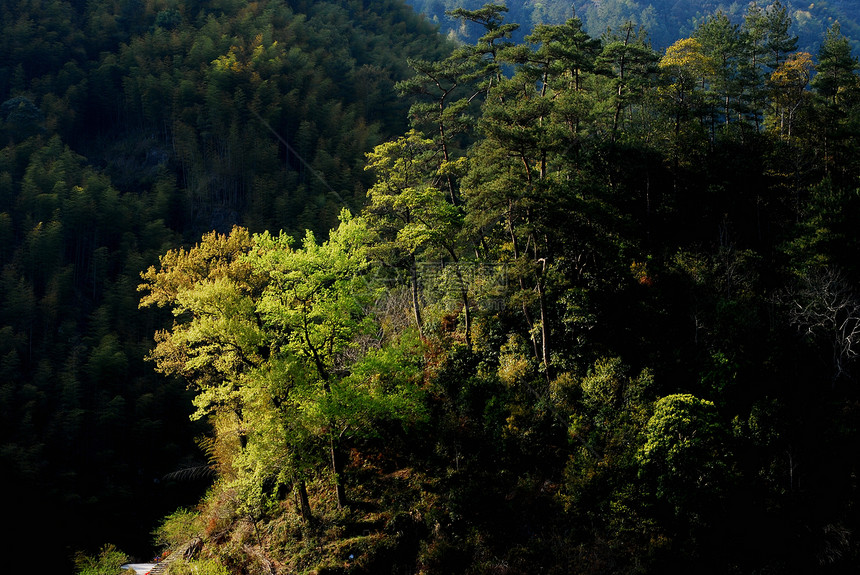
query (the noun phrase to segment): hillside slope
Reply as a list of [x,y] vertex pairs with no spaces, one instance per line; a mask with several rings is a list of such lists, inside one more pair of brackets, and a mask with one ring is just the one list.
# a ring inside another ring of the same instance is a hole
[[[434,58],[446,50],[434,27],[397,0],[299,2],[226,0],[175,2],[168,0],[129,1],[14,0],[0,5],[0,367],[0,466],[12,497],[9,515],[20,519],[13,532],[25,537],[39,532],[47,561],[66,562],[75,550],[110,541],[131,550],[148,545],[153,520],[182,501],[194,500],[206,482],[191,483],[187,490],[167,473],[204,463],[193,439],[205,429],[189,423],[190,400],[182,382],[161,377],[145,359],[154,331],[173,322],[169,313],[138,311],[138,275],[166,249],[194,240],[204,231],[240,223],[253,229],[328,230],[342,207],[361,204],[369,178],[362,169],[365,152],[405,127],[406,104],[394,100],[394,84],[408,75],[406,56]],[[5,548],[16,549],[14,537]]]
[[419,99],[409,107],[414,129],[376,147],[366,160],[375,178],[360,216],[345,214],[324,241],[309,233],[300,243],[272,234],[207,235],[192,251],[170,252],[142,278],[143,305],[165,305],[180,312],[170,331],[159,334],[154,356],[160,369],[194,383],[197,412],[214,423],[211,453],[219,479],[198,507],[172,514],[159,531],[163,545],[176,548],[192,540],[196,552],[184,572],[343,575],[522,575],[852,573],[859,561],[860,441],[860,292],[860,187],[860,77],[847,40],[832,28],[818,62],[797,49],[781,11],[740,31],[720,16],[660,54],[635,33],[594,40],[576,19],[537,28],[530,44],[508,45],[497,7],[456,13],[483,28],[481,40],[440,60],[415,63],[419,73],[399,87]]

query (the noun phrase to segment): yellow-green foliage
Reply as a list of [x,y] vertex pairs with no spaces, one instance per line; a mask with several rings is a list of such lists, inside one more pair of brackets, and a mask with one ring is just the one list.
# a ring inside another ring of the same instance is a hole
[[198,559],[188,560],[180,559],[170,564],[166,575],[230,575],[230,571],[216,559]]
[[78,554],[75,559],[76,575],[118,575],[125,572],[120,567],[129,561],[129,557],[110,543],[103,547],[97,556],[93,557],[82,554]]
[[201,516],[199,512],[182,508],[173,512],[164,519],[161,524],[153,533],[153,541],[157,546],[167,548],[175,548],[202,532]]

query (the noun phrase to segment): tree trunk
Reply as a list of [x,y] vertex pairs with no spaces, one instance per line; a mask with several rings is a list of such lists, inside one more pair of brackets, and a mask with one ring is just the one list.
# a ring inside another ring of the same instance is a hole
[[413,311],[420,339],[423,340],[424,338],[419,295],[417,271],[415,257],[412,256],[410,265],[411,279],[411,291]]
[[614,144],[616,139],[623,107],[622,97],[624,85],[625,64],[626,56],[626,50],[629,43],[632,28],[627,27],[624,43],[624,49],[619,64],[619,81],[617,89],[612,131],[611,139],[611,143]]
[[548,382],[551,381],[552,376],[550,371],[551,365],[550,359],[549,336],[549,322],[546,307],[545,297],[543,283],[543,277],[539,277],[537,283],[537,289],[539,300],[539,305],[541,321],[541,354],[545,372],[545,376]]
[[241,451],[243,451],[247,448],[248,438],[245,427],[243,418],[242,409],[234,409],[234,413],[236,417],[236,428],[237,438],[239,442]]
[[299,480],[296,484],[298,499],[298,505],[303,522],[307,524],[311,522],[313,518],[308,496],[305,480]]
[[341,455],[335,445],[333,435],[330,438],[330,450],[331,462],[334,479],[337,502],[338,509],[345,507],[347,503],[345,491],[342,480],[342,466]]
[[472,322],[470,304],[468,294],[468,289],[461,273],[459,262],[455,262],[456,270],[456,274],[460,284],[462,304],[463,303],[465,337],[468,351],[472,352],[471,331],[471,326]]

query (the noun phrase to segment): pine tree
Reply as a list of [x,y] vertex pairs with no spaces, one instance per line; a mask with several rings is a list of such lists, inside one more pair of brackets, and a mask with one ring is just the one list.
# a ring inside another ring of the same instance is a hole
[[694,36],[702,43],[703,52],[712,60],[714,67],[713,73],[709,81],[709,93],[711,105],[715,108],[711,114],[713,125],[720,114],[726,127],[741,107],[742,84],[740,77],[740,69],[743,58],[740,30],[739,26],[731,23],[729,19],[723,12],[719,11],[700,25]]
[[798,42],[798,37],[791,34],[792,19],[786,7],[779,0],[775,0],[764,12],[764,23],[766,34],[764,45],[766,51],[765,64],[774,71],[785,61],[789,54],[797,50]]

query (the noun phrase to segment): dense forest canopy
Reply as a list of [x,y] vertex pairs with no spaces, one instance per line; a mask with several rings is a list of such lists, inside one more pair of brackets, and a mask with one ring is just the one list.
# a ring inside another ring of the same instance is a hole
[[[150,545],[184,554],[172,573],[849,573],[860,559],[858,502],[860,250],[856,225],[860,203],[860,85],[849,20],[822,20],[817,39],[800,40],[797,8],[780,2],[729,7],[676,4],[677,27],[664,43],[636,17],[587,25],[588,11],[614,6],[602,1],[542,24],[499,5],[445,7],[468,42],[449,42],[428,21],[397,2],[99,0],[87,2],[21,0],[3,5],[0,75],[0,392],[2,465],[12,489],[13,550],[36,535],[60,563],[78,551],[76,571],[90,574],[129,558],[153,551]],[[836,1],[808,8],[838,11],[852,8]]]
[[167,249],[198,239],[203,232],[242,224],[252,229],[329,230],[343,206],[360,207],[371,177],[363,171],[364,153],[406,128],[407,103],[397,100],[393,85],[408,76],[407,57],[439,58],[449,49],[432,26],[399,2],[340,2],[116,0],[14,0],[0,4],[0,341],[1,462],[16,535],[5,549],[32,548],[29,538],[42,540],[46,561],[68,562],[75,550],[88,550],[109,540],[136,554],[149,547],[153,521],[182,502],[198,497],[205,483],[180,480],[209,475],[191,471],[206,460],[193,441],[205,428],[189,424],[190,398],[181,381],[163,379],[144,361],[156,329],[170,323],[170,315],[137,311],[139,274]]
[[[519,39],[539,24],[563,24],[570,16],[582,19],[586,31],[595,38],[602,36],[608,29],[617,29],[629,21],[646,29],[655,48],[664,49],[680,38],[691,35],[699,24],[711,15],[721,11],[737,24],[741,22],[750,2],[714,0],[579,0],[574,2],[553,0],[538,2],[515,0],[504,3],[510,14],[509,20],[522,26]],[[838,21],[855,50],[860,46],[860,6],[849,0],[827,0],[819,2],[801,2],[794,0],[783,0],[795,34],[799,36],[801,50],[815,52],[825,31]],[[440,25],[442,32],[471,42],[477,39],[479,32],[444,13],[459,8],[477,10],[484,4],[483,0],[412,0],[407,3]],[[772,3],[766,0],[757,0],[758,7],[764,8]]]
[[721,11],[704,18],[691,34],[656,52],[642,29],[631,22],[595,40],[576,17],[558,25],[538,25],[519,43],[501,5],[451,11],[453,17],[478,28],[478,39],[437,60],[409,59],[414,75],[396,86],[410,101],[411,129],[368,152],[365,166],[374,176],[362,210],[345,212],[327,239],[249,233],[243,228],[207,236],[190,250],[170,251],[142,276],[143,306],[169,306],[179,320],[157,336],[152,356],[161,372],[184,376],[196,392],[197,415],[212,421],[217,482],[196,511],[171,515],[159,531],[168,546],[193,541],[198,554],[191,564],[225,572],[482,573],[851,572],[857,560],[857,335],[860,331],[856,232],[851,225],[857,209],[858,62],[837,22],[828,28],[815,55],[801,50],[786,8],[749,5],[739,25]]

